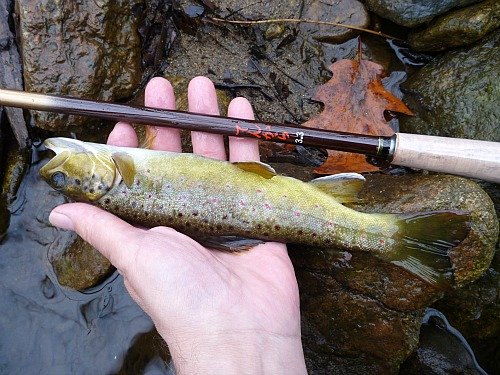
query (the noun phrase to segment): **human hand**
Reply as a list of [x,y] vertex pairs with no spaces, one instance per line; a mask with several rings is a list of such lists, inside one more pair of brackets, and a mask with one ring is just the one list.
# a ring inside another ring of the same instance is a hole
[[[81,203],[71,203],[56,207],[51,213],[49,219],[52,224],[61,228],[73,230],[108,258],[123,276],[125,285],[132,297],[152,319],[158,331],[168,344],[176,368],[179,373],[273,373],[302,374],[306,372],[301,342],[300,327],[299,294],[293,268],[284,245],[270,242],[257,246],[246,252],[235,254],[209,250],[190,238],[168,227],[156,227],[148,230],[134,227],[115,216],[96,207]],[[191,80],[188,90],[189,111],[219,115],[215,89],[211,81],[202,76]],[[175,101],[172,86],[164,78],[153,78],[146,87],[145,106],[174,109]],[[223,136],[193,132],[192,139],[194,153],[218,159],[226,159]],[[257,141],[231,137],[229,161],[259,160]],[[179,130],[156,127],[152,149],[181,152],[181,144]],[[137,147],[137,136],[129,124],[119,122],[109,136],[107,143],[120,146]],[[242,98],[236,98],[229,104],[228,115],[232,117],[254,118],[250,103]]]

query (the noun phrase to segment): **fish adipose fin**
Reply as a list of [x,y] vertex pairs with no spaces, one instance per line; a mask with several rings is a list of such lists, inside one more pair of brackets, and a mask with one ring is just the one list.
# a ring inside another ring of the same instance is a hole
[[454,280],[450,261],[447,251],[454,247],[467,237],[470,229],[469,214],[461,211],[434,211],[434,212],[403,214],[396,215],[400,229],[399,245],[396,251],[389,256],[389,261],[409,271],[428,283],[439,288],[444,289],[450,288]]
[[223,251],[231,252],[246,251],[260,244],[264,243],[264,241],[255,239],[251,239],[243,237],[233,236],[205,236],[203,237],[195,237],[196,240],[204,246],[210,248]]
[[342,173],[338,174],[313,179],[309,183],[325,193],[332,195],[335,199],[341,203],[351,203],[359,201],[358,194],[364,185],[365,179],[362,175],[355,173]]
[[244,162],[233,162],[232,164],[241,169],[245,171],[257,174],[267,179],[269,179],[276,175],[276,171],[272,167],[267,164],[261,162],[255,161],[248,161]]

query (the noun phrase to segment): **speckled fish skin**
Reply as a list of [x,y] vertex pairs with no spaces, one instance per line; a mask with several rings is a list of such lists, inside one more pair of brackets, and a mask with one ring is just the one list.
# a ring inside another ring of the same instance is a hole
[[[135,173],[133,182],[129,188],[118,174],[110,190],[99,197],[72,196],[78,200],[91,201],[96,205],[126,220],[146,226],[169,226],[189,234],[214,236],[231,235],[268,240],[373,251],[382,253],[389,251],[394,241],[392,237],[399,229],[394,218],[390,215],[361,213],[343,206],[330,195],[309,184],[293,178],[277,175],[270,178],[265,178],[256,173],[246,171],[233,164],[185,153],[183,154],[97,145],[92,146],[98,147],[101,153],[125,153],[133,159]],[[81,182],[82,190],[87,184],[100,185],[94,182]],[[99,180],[99,173],[94,170],[93,175]],[[107,166],[112,169],[112,161]]]
[[268,166],[254,162],[244,163],[230,163],[193,155],[95,144],[62,138],[47,139],[44,145],[56,152],[56,156],[40,169],[40,173],[51,186],[77,201],[90,202],[128,221],[147,226],[169,226],[197,238],[224,236],[232,236],[371,252],[377,257],[401,266],[433,285],[444,281],[450,266],[446,251],[463,239],[468,234],[467,215],[459,212],[440,212],[418,213],[414,215],[370,214],[355,211],[338,202],[334,197],[313,183],[306,183],[290,177],[274,175]]

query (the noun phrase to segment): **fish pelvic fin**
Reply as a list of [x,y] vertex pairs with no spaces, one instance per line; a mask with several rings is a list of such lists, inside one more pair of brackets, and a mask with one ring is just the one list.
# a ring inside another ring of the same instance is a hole
[[456,246],[467,237],[470,229],[470,217],[468,213],[460,211],[433,211],[429,212],[396,215],[400,229],[398,233],[399,239],[396,250],[389,255],[388,260],[392,263],[405,269],[429,284],[439,289],[449,289],[453,284],[453,274],[448,252],[452,248]]

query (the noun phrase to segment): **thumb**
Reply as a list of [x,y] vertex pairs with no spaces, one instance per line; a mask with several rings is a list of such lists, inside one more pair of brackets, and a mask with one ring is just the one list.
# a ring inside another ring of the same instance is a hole
[[139,249],[140,240],[144,231],[131,225],[119,218],[97,207],[82,203],[70,203],[61,205],[53,209],[49,216],[49,220],[51,224],[60,228],[74,231],[82,238],[89,243],[105,256],[122,274],[125,274],[127,269],[133,264]]

